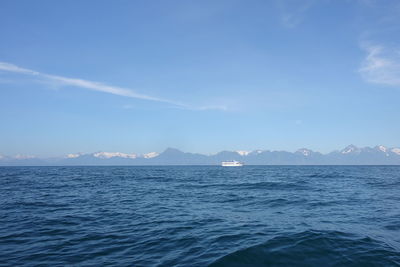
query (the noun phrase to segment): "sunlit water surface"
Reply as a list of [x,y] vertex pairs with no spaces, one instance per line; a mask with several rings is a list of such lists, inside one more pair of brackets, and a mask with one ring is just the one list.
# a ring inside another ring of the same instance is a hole
[[0,167],[0,266],[62,266],[66,265],[91,266],[113,265],[118,266],[291,266],[297,265],[312,266],[400,266],[400,167],[392,166],[250,166],[225,168],[217,166],[174,166],[154,167]]

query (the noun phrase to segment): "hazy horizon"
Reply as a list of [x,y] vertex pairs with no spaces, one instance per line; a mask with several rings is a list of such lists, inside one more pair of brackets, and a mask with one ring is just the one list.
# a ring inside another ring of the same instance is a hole
[[272,149],[261,149],[245,150],[241,149],[237,150],[229,149],[208,153],[202,153],[194,151],[187,151],[172,147],[167,147],[159,151],[148,151],[144,153],[140,153],[133,151],[118,151],[114,150],[110,151],[104,151],[100,150],[83,152],[85,151],[77,151],[65,154],[61,154],[50,156],[46,156],[23,154],[5,155],[0,153],[0,160],[10,158],[19,160],[30,159],[70,158],[72,159],[87,155],[91,155],[95,157],[106,159],[113,158],[128,158],[133,159],[142,157],[147,158],[152,158],[157,157],[166,152],[175,150],[183,153],[200,155],[205,156],[215,156],[224,152],[234,152],[241,156],[251,155],[251,153],[276,152],[301,153],[305,156],[309,156],[309,152],[318,153],[324,156],[334,153],[339,152],[342,154],[353,153],[358,153],[357,151],[371,152],[370,149],[371,149],[384,154],[391,153],[396,156],[400,156],[400,147],[390,147],[382,145],[378,145],[361,147],[350,143],[349,145],[326,152],[317,151],[306,147],[302,147],[294,150]]

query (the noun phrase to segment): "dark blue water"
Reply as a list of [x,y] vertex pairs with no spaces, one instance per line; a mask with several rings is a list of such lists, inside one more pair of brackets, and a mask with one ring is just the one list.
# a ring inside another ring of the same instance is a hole
[[184,167],[0,167],[0,266],[7,266],[112,266],[297,266],[400,266],[400,167],[388,166],[289,166],[247,166],[240,168],[226,168],[215,166]]

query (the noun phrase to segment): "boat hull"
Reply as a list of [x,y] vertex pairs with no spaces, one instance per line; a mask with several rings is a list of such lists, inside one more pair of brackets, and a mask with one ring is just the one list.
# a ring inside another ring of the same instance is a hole
[[221,166],[226,167],[238,167],[243,166],[243,163],[235,161],[229,161],[227,162],[223,162],[222,161]]

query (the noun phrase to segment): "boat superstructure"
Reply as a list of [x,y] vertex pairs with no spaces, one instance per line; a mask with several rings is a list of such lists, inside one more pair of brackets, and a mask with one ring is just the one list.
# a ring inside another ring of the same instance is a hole
[[238,161],[233,160],[231,161],[223,161],[221,164],[221,166],[228,167],[234,167],[243,166],[243,163],[242,163]]

